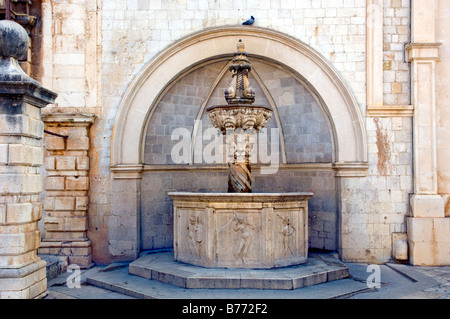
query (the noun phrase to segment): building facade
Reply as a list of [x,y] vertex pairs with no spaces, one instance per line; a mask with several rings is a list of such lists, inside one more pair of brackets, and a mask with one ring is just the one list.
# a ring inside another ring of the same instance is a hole
[[[37,17],[29,32],[31,47],[22,67],[44,87],[58,93],[55,103],[42,109],[42,119],[45,125],[43,179],[40,254],[68,255],[70,262],[85,267],[113,262],[135,260],[142,250],[171,248],[173,244],[173,222],[172,203],[167,193],[173,191],[226,191],[227,169],[218,152],[210,150],[216,137],[205,111],[208,106],[224,103],[223,93],[230,80],[228,67],[239,39],[244,40],[253,68],[250,80],[256,92],[257,103],[271,106],[275,112],[259,140],[253,188],[255,192],[314,192],[309,204],[309,248],[337,251],[342,261],[376,263],[398,260],[416,265],[450,265],[450,148],[448,144],[450,119],[448,86],[450,79],[450,32],[445,23],[450,16],[450,7],[445,0],[321,0],[282,1],[97,0],[44,0],[31,2],[27,15]],[[251,15],[255,17],[254,25],[242,25]],[[11,1],[17,6],[24,1]]]

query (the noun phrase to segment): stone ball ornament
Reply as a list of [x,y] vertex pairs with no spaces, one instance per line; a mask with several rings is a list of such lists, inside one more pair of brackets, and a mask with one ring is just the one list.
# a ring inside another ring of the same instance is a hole
[[[27,57],[29,42],[29,38],[26,30],[21,25],[14,21],[8,20],[0,20],[0,81],[4,86],[6,82],[11,85],[27,83],[40,88],[41,86],[39,82],[32,78],[26,73],[23,70],[19,64],[19,60],[22,60]],[[42,89],[41,93],[47,90]],[[49,94],[49,98],[53,94]],[[36,92],[32,94],[37,94]]]
[[27,33],[25,29],[19,24],[13,21],[9,20],[0,20],[0,57],[11,57],[17,60],[24,56],[26,56],[28,48],[29,42],[29,38]]
[[0,20],[0,93],[6,96],[14,95],[17,96],[27,96],[27,101],[33,105],[41,108],[46,106],[55,102],[57,95],[56,93],[42,87],[40,83],[28,75],[19,64],[19,60],[23,60],[27,57],[29,45],[29,37],[27,32],[19,23],[9,20]]

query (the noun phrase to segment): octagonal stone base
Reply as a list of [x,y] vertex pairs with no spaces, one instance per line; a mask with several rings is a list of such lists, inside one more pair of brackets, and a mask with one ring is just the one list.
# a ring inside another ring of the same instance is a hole
[[187,193],[175,192],[168,195],[173,199],[174,211],[174,257],[175,261],[211,268],[243,268],[266,269],[302,264],[307,262],[308,250],[308,200],[314,195],[310,193]]
[[149,252],[143,252],[139,258],[129,264],[128,273],[141,277],[188,289],[256,289],[279,290],[291,290],[347,278],[349,274],[349,268],[332,253],[309,252],[307,263],[295,266],[270,269],[237,269],[207,268],[173,261],[173,252]]

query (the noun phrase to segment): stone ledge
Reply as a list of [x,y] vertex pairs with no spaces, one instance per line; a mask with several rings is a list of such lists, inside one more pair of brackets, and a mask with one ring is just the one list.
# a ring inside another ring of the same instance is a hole
[[[279,202],[291,202],[296,204],[300,201],[304,201],[309,199],[315,194],[308,192],[277,193],[256,193],[258,192],[250,193],[219,193],[183,192],[169,192],[168,195],[175,201],[193,201],[206,202],[223,203],[234,202],[238,197],[241,204],[242,203],[252,202],[259,203],[267,203],[268,201]],[[202,198],[198,199],[200,195]],[[305,205],[301,205],[302,208]]]
[[39,254],[38,256],[43,260],[46,262],[46,268],[47,280],[50,280],[65,272],[67,270],[68,262],[68,257],[66,256],[44,255]]
[[212,288],[219,289],[262,289],[291,290],[341,279],[348,277],[348,267],[330,253],[310,253],[306,264],[295,266],[271,269],[242,269],[206,268],[175,262],[172,252],[146,253],[129,265],[129,273],[145,278],[159,281],[183,288],[192,289]]
[[414,113],[414,105],[367,105],[367,112],[366,116],[369,117],[412,117]]
[[55,123],[62,124],[66,123],[70,126],[86,126],[90,125],[95,122],[96,115],[89,113],[46,113],[45,115],[44,111],[42,115],[42,120],[46,123]]

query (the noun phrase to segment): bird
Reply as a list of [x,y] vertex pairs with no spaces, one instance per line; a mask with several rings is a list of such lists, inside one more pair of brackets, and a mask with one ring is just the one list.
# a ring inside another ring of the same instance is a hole
[[252,25],[254,23],[255,19],[252,15],[251,18],[246,21],[241,24],[243,25]]

